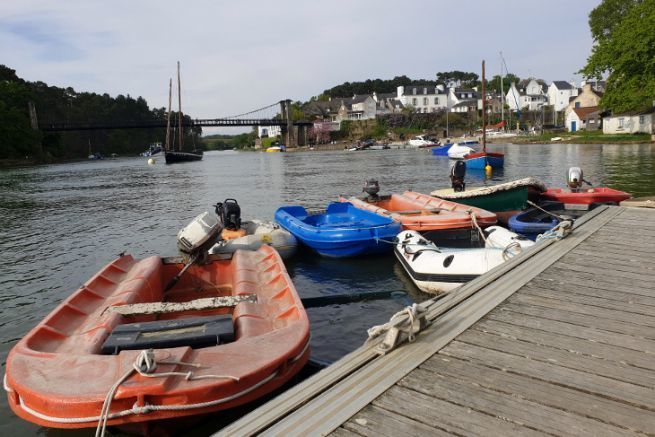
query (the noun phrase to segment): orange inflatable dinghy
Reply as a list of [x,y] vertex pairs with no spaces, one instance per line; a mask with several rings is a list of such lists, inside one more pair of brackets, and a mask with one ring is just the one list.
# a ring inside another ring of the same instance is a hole
[[477,222],[482,228],[496,224],[496,215],[488,211],[419,193],[407,191],[402,194],[395,194],[364,199],[353,197],[346,199],[341,196],[340,200],[350,202],[357,207],[390,217],[401,224],[405,230],[427,231],[471,228],[473,225],[471,216],[474,215]]
[[282,385],[303,367],[309,356],[309,322],[299,297],[277,252],[265,244],[258,251],[237,251],[230,260],[221,255],[210,255],[206,263],[192,265],[169,291],[163,292],[184,266],[180,258],[169,259],[154,256],[137,261],[127,254],[111,262],[59,306],[17,344],[8,356],[4,383],[11,409],[20,417],[43,426],[61,428],[95,427],[101,422],[111,425],[123,425],[213,412],[250,402]]

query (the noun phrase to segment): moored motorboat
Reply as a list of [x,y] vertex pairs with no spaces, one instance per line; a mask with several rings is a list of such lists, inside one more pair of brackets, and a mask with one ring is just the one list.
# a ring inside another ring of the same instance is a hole
[[438,294],[450,291],[465,283],[474,279],[506,261],[535,243],[498,226],[491,226],[484,231],[486,238],[485,247],[464,250],[442,249],[415,231],[403,231],[397,237],[397,241],[394,250],[396,257],[417,287],[424,292]]
[[309,356],[309,322],[303,306],[279,256],[273,248],[264,245],[258,251],[238,251],[232,256],[206,254],[206,248],[216,234],[216,225],[204,214],[178,235],[178,244],[187,251],[186,257],[166,258],[154,256],[138,260],[129,255],[122,255],[102,269],[53,311],[18,343],[8,355],[4,383],[11,409],[20,417],[43,426],[61,428],[79,428],[109,425],[127,425],[214,412],[251,402],[279,387],[301,370]]
[[300,241],[323,256],[334,257],[350,257],[368,254],[389,252],[392,248],[390,243],[400,230],[400,225],[389,218],[356,208],[351,203],[330,203],[326,210],[311,215],[303,206],[285,206],[278,209],[275,214],[275,219],[282,227],[290,232]]
[[582,184],[593,185],[584,179],[583,170],[579,167],[570,167],[567,172],[567,181],[568,189],[557,188],[549,189],[541,195],[544,200],[556,201],[564,203],[568,209],[590,209],[591,205],[602,204],[607,204],[618,205],[619,203],[632,197],[629,193],[605,187],[594,187],[587,189],[582,189]]
[[579,191],[573,191],[569,189],[559,188],[550,188],[542,193],[542,197],[547,200],[556,201],[571,205],[582,205],[587,209],[590,204],[612,204],[617,205],[622,201],[632,198],[631,194],[618,190],[606,187],[593,187],[588,189]]
[[428,138],[423,135],[418,135],[408,141],[408,145],[412,147],[423,148],[431,147],[439,145],[438,144],[438,143]]
[[273,221],[252,220],[242,221],[240,207],[235,199],[229,198],[215,205],[215,210],[224,227],[217,242],[209,250],[209,254],[220,254],[233,253],[237,250],[256,250],[263,245],[268,245],[276,249],[284,261],[296,253],[298,243],[296,238],[289,232]]
[[432,196],[476,207],[493,212],[497,215],[499,221],[506,223],[512,215],[513,216],[528,207],[527,200],[537,200],[538,196],[546,190],[545,184],[533,177],[529,177],[491,186],[467,188],[463,191],[456,191],[452,188],[436,190],[430,193]]
[[496,224],[496,215],[488,211],[442,199],[438,199],[421,193],[407,191],[401,194],[394,193],[389,195],[377,196],[375,189],[367,191],[370,195],[360,198],[354,197],[346,198],[341,195],[340,200],[350,202],[358,208],[370,211],[390,218],[400,223],[405,230],[414,230],[422,232],[426,237],[440,245],[455,246],[475,244],[479,243],[477,226],[482,228]]

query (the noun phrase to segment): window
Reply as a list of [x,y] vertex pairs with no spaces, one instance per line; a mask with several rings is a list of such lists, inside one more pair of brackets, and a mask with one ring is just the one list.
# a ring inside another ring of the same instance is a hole
[[575,108],[580,108],[580,102],[578,101],[579,102],[575,102]]
[[412,89],[413,95],[416,95],[416,88],[414,88]]
[[622,117],[618,119],[618,127],[619,129],[623,129],[624,127],[624,118]]
[[434,98],[434,103],[435,105],[439,105],[439,98],[437,97]]
[[413,106],[417,106],[417,99],[415,98],[412,99],[412,104]]
[[644,115],[640,115],[639,118],[639,122],[640,124],[644,124],[645,122],[645,117]]
[[429,99],[426,97],[424,97],[423,100],[423,105],[427,106],[428,104],[429,106]]

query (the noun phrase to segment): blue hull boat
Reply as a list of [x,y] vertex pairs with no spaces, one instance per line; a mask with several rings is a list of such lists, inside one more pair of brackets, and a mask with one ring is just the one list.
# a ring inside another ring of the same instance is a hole
[[431,153],[432,155],[441,156],[448,156],[448,151],[453,144],[454,143],[448,143],[443,145],[431,148]]
[[492,168],[503,168],[504,164],[504,155],[499,153],[491,153],[482,151],[484,152],[473,153],[465,156],[464,159],[467,169],[479,169],[484,170],[488,163]]
[[332,257],[350,257],[368,254],[390,252],[393,247],[392,242],[401,229],[401,225],[393,220],[374,213],[356,208],[349,202],[330,203],[324,213],[310,215],[302,206],[282,206],[275,212],[275,220],[285,229],[291,233],[300,241],[323,256]]

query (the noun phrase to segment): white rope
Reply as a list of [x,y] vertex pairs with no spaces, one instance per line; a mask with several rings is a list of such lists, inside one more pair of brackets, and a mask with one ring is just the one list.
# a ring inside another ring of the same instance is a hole
[[[510,243],[503,249],[503,259],[506,261],[522,251],[522,247],[520,243],[518,241],[514,241]],[[515,253],[509,252],[513,249],[515,249],[518,251]]]
[[473,226],[477,229],[483,240],[486,244],[486,237],[480,226],[479,226],[477,222],[477,218],[475,213],[472,209],[468,209],[466,212],[470,215]]
[[536,241],[538,242],[544,240],[553,239],[557,239],[559,240],[564,238],[570,234],[572,230],[573,222],[569,220],[566,220],[561,222],[557,225],[544,233],[537,236]]
[[[100,428],[100,421],[104,421],[104,425],[101,432],[104,433],[106,429],[106,424],[108,420],[131,415],[146,414],[150,412],[163,411],[181,411],[205,408],[222,404],[231,401],[247,394],[266,384],[278,375],[279,371],[277,370],[272,374],[250,387],[229,397],[193,404],[151,405],[147,404],[143,406],[134,405],[131,409],[124,410],[119,412],[109,413],[109,405],[107,406],[104,418],[102,415],[98,416],[68,418],[49,416],[33,409],[26,405],[22,397],[18,397],[20,407],[29,414],[42,420],[55,423],[68,424],[98,422]],[[301,352],[289,362],[294,363],[300,359],[308,349],[310,345],[309,339]],[[5,390],[9,392],[14,391],[6,384],[6,375],[5,373],[4,384]],[[137,360],[143,359],[147,362],[153,363],[149,358],[138,356]],[[203,368],[199,364],[185,363],[198,368]],[[132,367],[126,375],[130,375],[136,370]],[[194,377],[194,379],[201,379],[204,375]],[[121,384],[117,382],[115,385],[117,387]],[[116,390],[112,385],[112,391]],[[165,364],[161,360],[160,364]],[[177,363],[171,361],[168,363]],[[104,399],[107,400],[109,396]]]
[[[383,333],[387,333],[385,341],[377,347],[379,353],[383,354],[389,351],[395,346],[397,340],[398,334],[401,330],[406,333],[408,342],[413,342],[415,339],[415,331],[420,330],[420,322],[418,327],[415,326],[417,321],[419,321],[419,315],[424,311],[416,302],[411,306],[405,307],[404,309],[394,314],[387,323],[371,327],[367,330],[368,336],[367,342]],[[400,319],[406,315],[408,317],[409,325],[402,328],[397,326]]]

